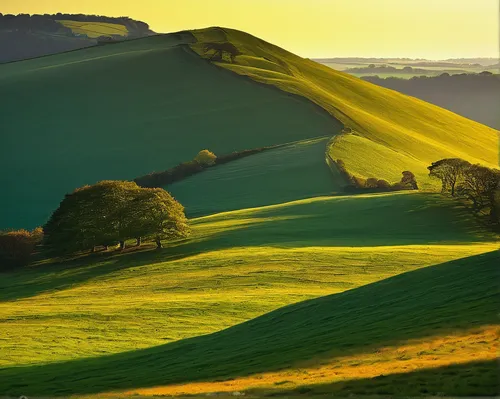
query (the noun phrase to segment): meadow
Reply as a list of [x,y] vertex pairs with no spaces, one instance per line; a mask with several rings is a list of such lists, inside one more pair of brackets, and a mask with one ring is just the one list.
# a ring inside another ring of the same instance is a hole
[[[212,339],[205,335],[233,326],[276,309],[303,321],[290,323],[291,332],[306,326],[309,332],[322,338],[325,324],[305,320],[291,308],[283,306],[348,290],[353,296],[359,287],[397,275],[449,262],[468,265],[468,258],[473,260],[470,267],[452,267],[465,278],[486,278],[468,288],[484,295],[484,305],[491,307],[487,284],[494,284],[491,276],[476,274],[476,260],[489,259],[497,255],[481,255],[499,248],[492,235],[483,232],[463,209],[435,194],[402,193],[314,198],[277,205],[223,213],[192,220],[193,236],[185,241],[173,243],[162,251],[141,250],[123,254],[103,253],[67,260],[41,261],[24,271],[4,275],[0,284],[1,351],[0,391],[12,393],[87,393],[107,391],[117,388],[147,388],[159,383],[181,382],[150,379],[150,367],[135,360],[119,361],[118,376],[110,370],[105,373],[92,371],[95,364],[112,364],[114,357],[140,356],[143,350],[160,355],[164,344],[176,341],[189,346],[185,338]],[[283,356],[276,356],[278,349],[269,344],[272,349],[263,362],[233,348],[227,351],[247,363],[241,370],[264,372],[273,370]],[[487,327],[484,334],[491,336],[489,310],[474,306],[474,319],[459,311],[464,329]],[[380,288],[388,295],[393,295],[395,309],[386,313],[392,318],[399,307],[403,310],[409,286],[401,285],[398,290]],[[407,309],[400,316],[408,318],[407,333],[418,340],[424,336],[417,330],[423,327]],[[256,351],[264,345],[264,334],[234,333]],[[309,351],[320,350],[303,343],[304,350],[290,351],[291,360],[312,360]],[[225,358],[218,367],[217,377],[232,375],[231,363]],[[218,351],[204,344],[196,347],[207,349],[195,364],[208,361]],[[79,373],[79,364],[86,370],[80,378],[86,389],[78,381],[65,379],[65,371]],[[434,328],[446,328],[445,320],[428,314]],[[57,369],[61,378],[55,387],[45,378]],[[358,304],[346,306],[345,317],[357,315]],[[17,380],[28,372],[37,383],[22,384]],[[333,350],[337,345],[324,337],[316,343],[324,342],[324,350]],[[300,386],[317,380],[292,378],[293,384]],[[365,328],[356,339],[372,342]],[[191,377],[195,377],[200,369],[212,369],[193,365]],[[437,294],[439,290],[434,283],[426,288]],[[280,322],[268,331],[274,331],[287,325]],[[133,384],[124,386],[122,379],[126,376]],[[242,383],[245,389],[263,385]],[[325,311],[333,316],[336,312],[328,306]],[[372,320],[387,320],[375,313]],[[360,293],[360,301],[368,301],[368,296]],[[192,390],[183,388],[172,391],[177,393]],[[346,332],[338,336],[344,338],[353,334]],[[448,279],[442,274],[440,280],[444,284]],[[320,318],[322,313],[306,312]],[[457,283],[456,279],[449,279],[450,285]],[[491,346],[489,338],[484,352]],[[266,318],[275,319],[272,312]],[[247,328],[245,323],[235,328]],[[309,306],[307,302],[296,306]]]
[[330,136],[317,139],[297,142],[275,149],[270,150],[220,166],[208,169],[201,174],[196,175],[166,187],[186,208],[189,216],[199,216],[226,211],[281,203],[306,198],[344,192],[343,188],[347,183],[336,169],[331,170],[326,166],[325,153]]

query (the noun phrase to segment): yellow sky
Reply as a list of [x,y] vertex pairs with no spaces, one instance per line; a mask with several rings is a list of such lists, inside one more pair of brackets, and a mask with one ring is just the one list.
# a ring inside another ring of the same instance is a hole
[[58,0],[0,0],[0,13],[49,13],[64,12],[98,14],[114,16],[125,15],[148,22],[156,32],[170,32],[216,25],[235,28],[246,31],[306,57],[368,56],[379,57],[417,57],[437,59],[456,57],[497,57],[499,49],[499,19],[498,0],[132,0],[88,0],[80,1]]

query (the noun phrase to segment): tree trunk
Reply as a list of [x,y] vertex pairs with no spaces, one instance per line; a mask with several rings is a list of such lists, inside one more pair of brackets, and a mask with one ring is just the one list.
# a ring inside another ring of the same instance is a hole
[[157,248],[158,249],[162,249],[162,244],[160,239],[158,237],[155,242],[156,242]]
[[136,246],[140,247],[142,243],[142,239],[141,237],[137,237],[136,239],[136,241],[137,239]]
[[121,241],[119,242],[120,248],[120,250],[124,250],[125,248],[125,241]]

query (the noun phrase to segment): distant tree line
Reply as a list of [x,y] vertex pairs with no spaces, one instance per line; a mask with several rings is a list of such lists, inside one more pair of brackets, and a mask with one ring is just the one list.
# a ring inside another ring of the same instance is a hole
[[162,172],[153,172],[147,175],[136,178],[134,182],[141,187],[151,188],[158,187],[165,187],[169,185],[201,172],[211,167],[223,164],[242,158],[259,153],[272,148],[276,148],[276,146],[271,147],[262,147],[250,150],[236,151],[227,155],[217,156],[208,150],[201,150],[193,160],[181,163],[174,167]]
[[343,160],[339,159],[337,161],[333,161],[340,173],[348,183],[343,189],[347,192],[385,192],[390,191],[413,190],[418,190],[418,184],[415,175],[410,171],[403,171],[401,180],[399,182],[391,183],[383,179],[378,179],[374,177],[368,178],[359,177],[349,173]]
[[103,181],[94,185],[82,187],[65,196],[59,207],[43,227],[44,235],[44,248],[57,253],[69,253],[88,250],[94,251],[99,245],[106,249],[110,246],[119,244],[120,249],[124,249],[127,240],[134,239],[137,246],[141,245],[143,239],[153,239],[158,248],[162,248],[162,240],[166,240],[185,237],[189,234],[189,230],[183,206],[179,203],[165,190],[157,188],[151,189],[141,188],[132,182],[116,181]]
[[439,179],[442,184],[442,193],[465,200],[471,205],[471,208],[474,213],[481,216],[487,216],[488,223],[492,225],[496,231],[500,231],[500,170],[470,163],[460,158],[449,158],[440,160],[431,164],[428,168],[430,177]]

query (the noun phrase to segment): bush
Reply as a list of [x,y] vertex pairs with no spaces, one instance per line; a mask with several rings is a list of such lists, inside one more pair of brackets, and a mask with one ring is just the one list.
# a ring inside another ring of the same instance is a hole
[[207,166],[211,166],[215,164],[216,162],[217,157],[214,153],[210,151],[205,149],[205,150],[200,151],[194,159],[194,161],[198,162],[200,165]]
[[37,245],[41,243],[43,239],[43,231],[40,227],[31,232],[26,230],[20,230],[4,232],[0,232],[0,271],[3,271],[13,269],[27,265],[31,260]]

